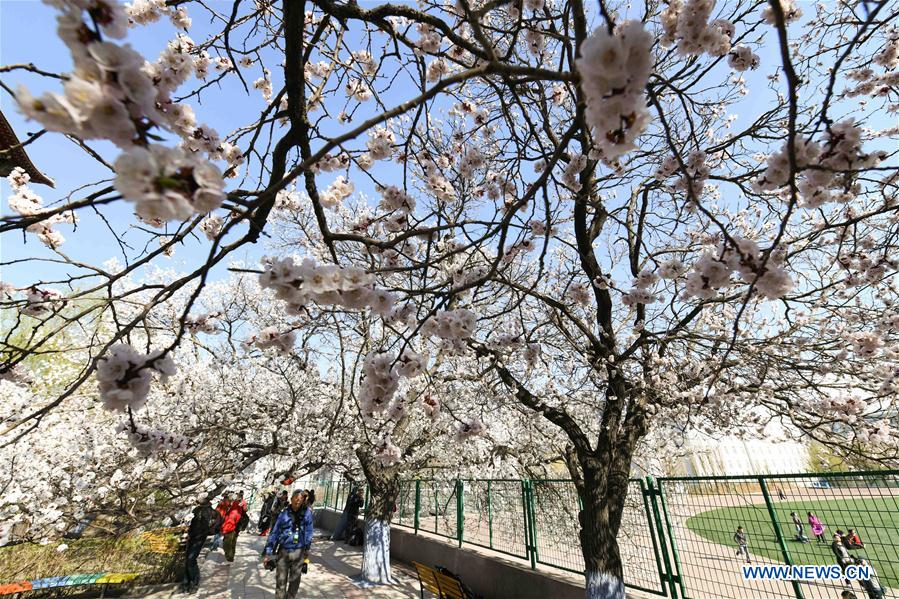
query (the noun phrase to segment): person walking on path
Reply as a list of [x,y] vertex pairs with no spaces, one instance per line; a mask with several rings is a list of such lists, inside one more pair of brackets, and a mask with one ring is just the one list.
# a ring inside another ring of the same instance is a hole
[[258,530],[261,536],[267,534],[272,518],[271,514],[276,498],[276,494],[274,491],[270,491],[264,500],[260,512],[258,522]]
[[277,497],[272,507],[270,519],[270,524],[273,526],[279,515],[288,505],[288,491],[283,489]]
[[197,591],[200,580],[200,571],[197,561],[208,536],[214,530],[219,518],[218,513],[212,508],[208,497],[203,497],[193,511],[193,516],[187,532],[187,545],[185,551],[185,575],[181,590],[186,593],[193,593]]
[[223,546],[225,557],[228,562],[233,562],[235,557],[238,528],[243,512],[239,501],[231,501],[228,505],[226,515],[222,524],[221,530],[223,538]]
[[817,516],[811,512],[807,512],[808,522],[814,535],[819,543],[824,542],[824,532],[826,528]]
[[240,519],[238,523],[237,530],[238,534],[244,532],[249,525],[248,505],[246,500],[244,498],[244,491],[240,491],[238,495],[237,502],[241,511]]
[[748,537],[742,527],[743,526],[738,526],[733,536],[733,540],[739,546],[736,552],[736,556],[741,556],[745,557],[747,563],[751,564],[751,560],[748,548]]
[[308,497],[305,492],[297,490],[292,495],[289,507],[282,511],[274,523],[263,553],[263,563],[266,564],[276,555],[276,599],[296,599],[301,581],[303,564],[311,546],[313,534],[313,524],[312,511],[306,504]]
[[211,553],[218,550],[222,543],[223,535],[221,530],[221,526],[224,521],[229,509],[231,501],[230,495],[226,493],[215,509],[219,516],[219,523],[215,530],[213,530],[214,536],[209,551]]

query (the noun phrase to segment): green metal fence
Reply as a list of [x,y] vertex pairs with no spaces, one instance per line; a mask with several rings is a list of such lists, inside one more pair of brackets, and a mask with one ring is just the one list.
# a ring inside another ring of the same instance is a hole
[[[680,599],[766,598],[837,599],[844,590],[852,590],[860,598],[899,598],[899,470],[855,473],[631,479],[618,539],[627,587],[652,594]],[[540,565],[581,574],[585,567],[580,547],[578,514],[582,506],[571,480],[536,480],[480,479],[441,481],[417,480],[402,482],[392,524],[447,538],[458,544],[483,547],[529,562],[533,569]],[[884,594],[862,588],[857,581],[845,586],[844,581],[790,582],[743,579],[741,566],[748,560],[757,565],[834,565],[833,534],[839,530],[847,535],[852,528],[864,545],[848,549],[853,558],[865,559],[875,572]],[[322,484],[325,506],[342,511],[349,490],[359,483],[335,482]],[[814,514],[826,526],[820,542],[812,533],[808,513]],[[739,525],[748,537],[748,552],[742,553],[733,535]],[[801,529],[794,524],[792,514],[796,513]]]

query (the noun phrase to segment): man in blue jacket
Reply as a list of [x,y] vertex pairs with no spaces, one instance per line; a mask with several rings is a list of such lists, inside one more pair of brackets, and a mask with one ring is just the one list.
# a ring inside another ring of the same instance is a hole
[[306,504],[306,493],[297,489],[292,495],[289,506],[278,515],[273,525],[263,553],[265,564],[276,555],[276,599],[296,599],[301,579],[303,564],[312,542],[313,532],[313,514]]

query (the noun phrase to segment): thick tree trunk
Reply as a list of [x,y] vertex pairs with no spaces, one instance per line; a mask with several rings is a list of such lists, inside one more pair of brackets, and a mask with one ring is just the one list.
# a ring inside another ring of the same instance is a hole
[[585,563],[586,599],[625,599],[623,566],[617,540],[628,490],[631,453],[628,447],[617,451],[596,452],[588,456],[579,456],[579,477],[575,477],[583,509],[579,515],[581,528],[580,539]]
[[586,591],[586,599],[625,599],[624,589],[623,570],[617,539],[617,527],[613,527],[609,519],[610,506],[606,505],[606,499],[596,491],[595,487],[587,495],[581,515],[581,545],[585,563]]
[[363,549],[362,578],[368,582],[388,584],[393,583],[390,564],[390,522],[366,517],[364,527],[365,538]]
[[382,584],[389,584],[393,583],[390,564],[390,526],[396,501],[399,494],[399,477],[397,471],[391,468],[386,468],[357,452],[369,486],[369,502],[365,512],[362,577],[365,581]]

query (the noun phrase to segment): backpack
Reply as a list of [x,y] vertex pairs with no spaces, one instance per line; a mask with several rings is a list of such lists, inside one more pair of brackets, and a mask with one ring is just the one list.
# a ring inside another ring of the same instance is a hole
[[237,527],[238,532],[242,532],[248,527],[250,519],[246,511],[243,511],[241,516],[238,522]]

